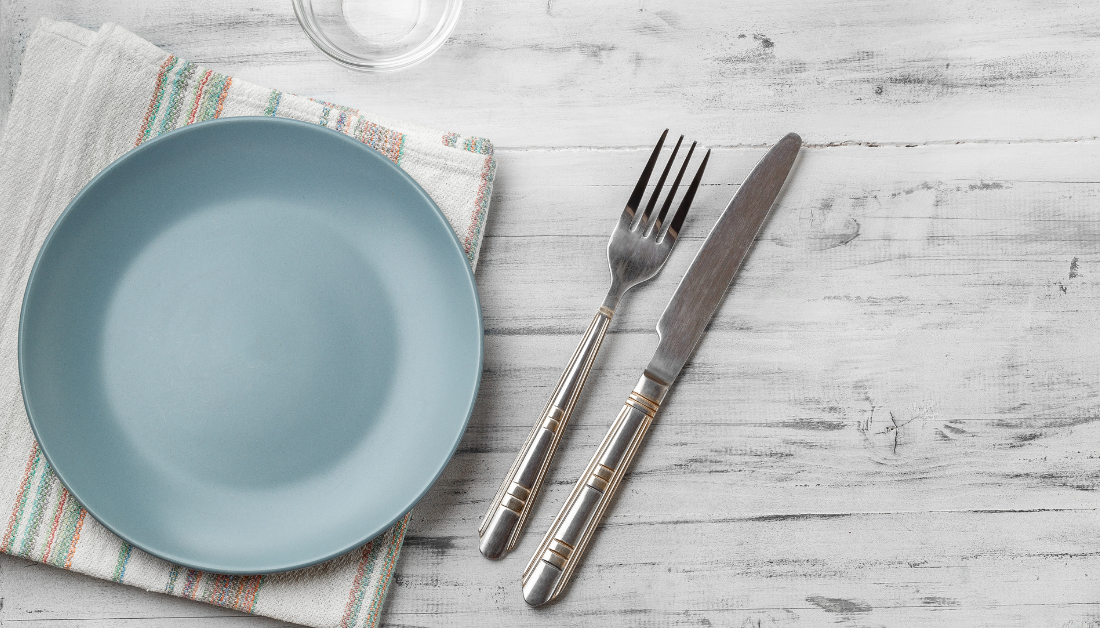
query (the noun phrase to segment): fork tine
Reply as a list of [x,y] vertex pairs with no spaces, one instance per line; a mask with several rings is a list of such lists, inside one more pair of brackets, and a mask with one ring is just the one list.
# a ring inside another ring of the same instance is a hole
[[659,197],[664,184],[674,162],[677,153],[685,136],[680,135],[669,159],[652,193],[649,201],[645,209],[639,222],[639,227],[644,229],[649,218],[650,217]]
[[650,176],[662,148],[668,132],[667,127],[662,134],[649,159],[638,182],[627,203],[624,213],[632,219],[633,218],[640,203]]
[[667,231],[668,235],[675,239],[680,231],[698,188],[704,171],[708,162],[711,151],[708,149],[691,183],[682,200],[681,204],[671,222]]
[[697,143],[693,141],[688,152],[679,170],[675,180],[663,204],[654,227],[654,232],[658,233],[663,222],[671,205],[680,183],[692,156],[695,147]]

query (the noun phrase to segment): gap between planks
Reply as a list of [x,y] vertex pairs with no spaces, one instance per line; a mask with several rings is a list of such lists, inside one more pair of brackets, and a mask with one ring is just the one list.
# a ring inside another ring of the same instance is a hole
[[[875,148],[881,147],[908,148],[935,146],[950,146],[968,144],[997,145],[1074,143],[1100,141],[1100,136],[1073,137],[1045,139],[1039,138],[1003,139],[989,139],[973,138],[954,140],[936,140],[911,142],[899,141],[889,141],[851,140],[822,143],[803,143],[802,148],[864,147]],[[545,145],[512,145],[494,144],[494,150],[500,152],[631,152],[652,150],[652,145],[567,145],[563,146]],[[717,143],[715,144],[703,144],[707,149],[768,149],[772,144],[760,143]]]

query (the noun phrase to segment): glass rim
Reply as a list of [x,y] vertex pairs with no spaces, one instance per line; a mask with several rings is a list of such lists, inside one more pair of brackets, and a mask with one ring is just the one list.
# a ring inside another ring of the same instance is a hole
[[463,0],[447,0],[444,14],[428,37],[410,51],[391,57],[368,58],[348,51],[334,43],[325,33],[316,22],[311,7],[306,6],[311,0],[291,0],[298,23],[316,48],[341,65],[357,70],[371,72],[388,72],[408,68],[425,60],[443,45],[457,24]]

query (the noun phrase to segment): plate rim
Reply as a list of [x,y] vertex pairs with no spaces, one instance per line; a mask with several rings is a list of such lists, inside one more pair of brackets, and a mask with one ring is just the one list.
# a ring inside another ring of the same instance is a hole
[[[473,269],[453,227],[436,203],[420,184],[399,166],[368,145],[333,129],[295,119],[263,116],[234,116],[194,123],[167,132],[126,151],[101,170],[81,188],[57,217],[39,249],[24,287],[18,326],[17,357],[21,396],[36,446],[65,489],[96,521],[121,540],[155,557],[186,568],[227,575],[262,575],[285,572],[310,567],[344,555],[383,535],[400,520],[407,516],[437,482],[452,460],[469,426],[479,393],[484,370],[484,322],[479,291]],[[257,569],[244,569],[197,562],[132,541],[97,514],[70,485],[42,442],[28,401],[25,370],[27,301],[43,258],[59,228],[77,209],[84,196],[101,181],[127,161],[140,157],[148,147],[201,130],[221,126],[270,124],[303,128],[353,146],[412,186],[413,190],[425,200],[435,218],[440,221],[460,258],[473,302],[477,325],[477,369],[461,428],[450,450],[430,479],[400,510],[398,514],[376,529],[368,530],[362,538],[347,546],[307,561]]]

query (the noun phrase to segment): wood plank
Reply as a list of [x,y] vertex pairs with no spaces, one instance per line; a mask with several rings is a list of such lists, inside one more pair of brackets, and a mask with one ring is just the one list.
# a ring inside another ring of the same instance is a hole
[[670,125],[714,145],[761,145],[794,129],[812,144],[847,142],[898,143],[1087,138],[1100,137],[1100,120],[1092,111],[1100,96],[1100,42],[1095,5],[1067,0],[976,1],[963,3],[857,2],[841,0],[761,2],[716,0],[686,4],[665,0],[618,0],[598,3],[570,0],[524,3],[496,0],[467,4],[452,39],[431,59],[410,71],[381,75],[360,74],[339,67],[313,48],[298,26],[288,2],[257,4],[248,0],[136,0],[120,3],[109,0],[4,0],[8,76],[0,75],[0,92],[8,91],[17,74],[18,52],[40,15],[91,26],[115,21],[168,50],[250,81],[353,106],[397,119],[489,137],[500,146],[635,146],[648,144],[655,131]]
[[[1019,325],[1018,309],[988,309],[992,300],[1044,310],[1075,309],[1095,298],[1085,268],[1096,260],[1098,224],[1093,208],[1100,189],[1093,165],[1100,151],[1096,142],[1047,145],[804,149],[792,180],[739,279],[716,326],[737,317],[737,326],[780,316],[785,326],[840,325],[846,315],[877,317],[862,327],[886,324],[889,316],[985,316],[987,325]],[[610,229],[645,157],[641,152],[560,154],[555,152],[501,151],[500,172],[479,276],[489,333],[580,333],[607,286],[605,247]],[[651,330],[654,318],[730,195],[764,150],[718,150],[677,249],[658,278],[628,295],[612,330]],[[948,327],[972,323],[960,317]]]
[[[832,622],[859,625],[913,625],[1024,626],[1086,622],[1098,609],[1095,598],[1095,546],[1085,539],[1097,533],[1095,512],[1060,512],[1022,513],[898,513],[829,517],[764,518],[664,526],[617,520],[604,527],[563,603],[541,610],[526,609],[517,589],[518,573],[538,539],[525,539],[521,555],[481,568],[474,582],[457,570],[452,556],[478,561],[476,543],[467,536],[432,540],[436,550],[403,568],[387,609],[386,622],[393,625],[472,625],[488,610],[520,625],[757,625],[821,625]],[[627,494],[616,509],[626,508]]]

